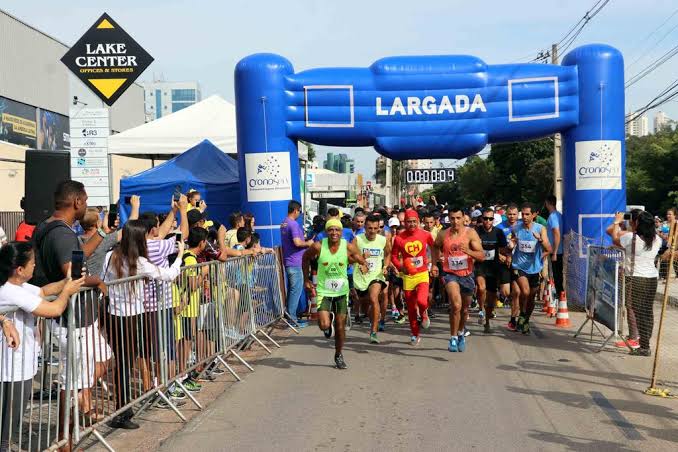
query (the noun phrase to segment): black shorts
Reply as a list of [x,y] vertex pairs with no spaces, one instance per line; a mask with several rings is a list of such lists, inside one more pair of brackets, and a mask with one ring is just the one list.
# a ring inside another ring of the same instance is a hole
[[475,274],[476,278],[481,277],[485,278],[486,291],[496,292],[497,288],[499,269],[499,265],[494,262],[487,263],[483,262],[475,267]]
[[376,280],[372,280],[368,285],[367,289],[366,290],[362,290],[356,289],[356,291],[359,297],[367,297],[369,294],[369,288],[374,284],[379,284],[381,287],[380,291],[386,288],[386,284],[384,281]]
[[521,270],[517,269],[512,269],[511,274],[512,281],[517,281],[521,277],[527,278],[529,285],[531,289],[539,287],[540,281],[540,273],[533,274],[529,274]]
[[402,288],[403,286],[403,278],[399,277],[398,273],[392,270],[390,270],[388,275],[388,279],[391,284]]
[[511,275],[511,269],[504,264],[499,264],[498,274],[497,278],[498,280],[498,284],[501,285],[510,284],[512,280]]

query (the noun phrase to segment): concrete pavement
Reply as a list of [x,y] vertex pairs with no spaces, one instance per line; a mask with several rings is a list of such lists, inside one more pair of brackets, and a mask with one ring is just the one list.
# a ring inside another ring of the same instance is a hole
[[369,345],[366,325],[350,330],[344,355],[350,367],[343,372],[333,368],[333,342],[326,340],[315,326],[306,328],[301,335],[285,339],[283,348],[256,362],[256,371],[226,391],[215,402],[159,447],[164,451],[207,450],[274,450],[283,451],[316,450],[519,450],[678,450],[678,400],[652,398],[643,394],[650,374],[651,359],[626,355],[623,351],[608,350],[596,354],[586,340],[572,338],[572,333],[584,318],[574,313],[572,330],[557,329],[541,314],[535,316],[533,334],[528,337],[504,329],[506,310],[500,310],[500,318],[495,322],[494,335],[483,335],[473,316],[467,352],[450,354],[446,349],[448,336],[447,315],[440,313],[418,347],[408,345],[408,325],[387,324],[387,333],[380,333],[381,345]]

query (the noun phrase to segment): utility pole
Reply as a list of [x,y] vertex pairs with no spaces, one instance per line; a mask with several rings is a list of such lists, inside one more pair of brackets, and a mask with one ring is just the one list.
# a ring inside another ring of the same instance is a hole
[[[562,175],[562,142],[560,133],[556,133],[554,136],[554,195],[556,198],[556,206],[557,210],[562,212],[562,184],[563,180]],[[552,44],[551,59],[552,64],[558,64],[558,44]]]
[[392,173],[393,165],[391,158],[385,158],[385,185],[386,205],[393,205],[392,199],[393,197],[393,171]]

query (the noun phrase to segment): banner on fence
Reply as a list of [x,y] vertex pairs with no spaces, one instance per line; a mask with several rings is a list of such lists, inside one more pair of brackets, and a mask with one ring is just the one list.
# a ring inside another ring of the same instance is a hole
[[619,273],[619,261],[610,255],[610,251],[616,254],[616,250],[610,250],[604,247],[596,246],[588,246],[588,269],[586,291],[586,308],[592,314],[595,321],[604,325],[614,332],[619,331],[618,324],[618,318],[619,286],[620,282]]

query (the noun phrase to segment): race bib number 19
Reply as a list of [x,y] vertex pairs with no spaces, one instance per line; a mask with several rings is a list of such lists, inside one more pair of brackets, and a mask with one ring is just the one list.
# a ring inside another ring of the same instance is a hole
[[419,268],[419,267],[423,266],[423,256],[417,256],[419,257],[414,257],[410,258],[410,260],[412,264],[415,268]]
[[341,291],[345,282],[345,280],[341,279],[326,279],[325,284],[325,289],[330,291],[335,292]]

